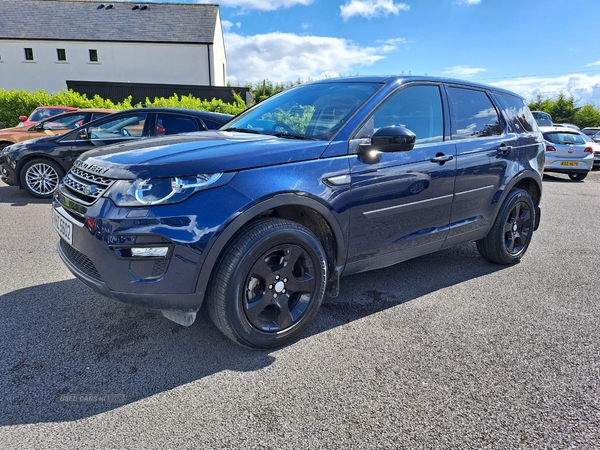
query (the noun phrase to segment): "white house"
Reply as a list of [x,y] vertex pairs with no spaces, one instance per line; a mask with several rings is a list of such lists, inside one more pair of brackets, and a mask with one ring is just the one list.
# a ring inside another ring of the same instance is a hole
[[33,91],[40,89],[53,93],[67,88],[66,80],[221,86],[226,86],[226,57],[219,8],[216,4],[148,3],[111,1],[107,2],[76,0],[0,0],[0,88]]

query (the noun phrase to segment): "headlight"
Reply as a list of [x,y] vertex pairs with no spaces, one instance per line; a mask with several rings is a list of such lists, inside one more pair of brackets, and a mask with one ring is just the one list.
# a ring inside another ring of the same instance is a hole
[[105,195],[117,205],[123,207],[163,205],[177,203],[183,201],[198,191],[209,189],[225,185],[234,177],[236,173],[216,173],[214,174],[200,174],[195,176],[129,180],[119,180],[111,187]]

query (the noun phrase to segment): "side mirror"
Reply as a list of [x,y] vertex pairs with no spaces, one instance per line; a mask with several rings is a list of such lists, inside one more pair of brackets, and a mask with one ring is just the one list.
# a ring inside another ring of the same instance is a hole
[[44,130],[44,127],[42,123],[37,123],[29,130],[34,131],[40,131]]
[[78,137],[81,139],[87,140],[90,139],[87,128],[82,128],[78,130]]
[[360,147],[362,151],[394,152],[409,151],[413,149],[416,141],[416,135],[408,129],[400,126],[390,126],[386,127],[382,127],[373,134],[370,144],[361,144]]
[[22,122],[26,121],[28,117],[26,116],[19,116],[19,121]]

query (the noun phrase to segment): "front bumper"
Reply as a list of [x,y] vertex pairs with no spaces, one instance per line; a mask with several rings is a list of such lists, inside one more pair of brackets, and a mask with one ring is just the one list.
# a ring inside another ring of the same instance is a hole
[[186,294],[150,293],[122,292],[110,289],[106,283],[101,279],[97,269],[91,260],[61,239],[57,244],[57,248],[59,255],[67,267],[78,279],[98,293],[107,297],[127,303],[152,309],[162,310],[160,311],[197,312],[200,308],[204,298],[204,292]]

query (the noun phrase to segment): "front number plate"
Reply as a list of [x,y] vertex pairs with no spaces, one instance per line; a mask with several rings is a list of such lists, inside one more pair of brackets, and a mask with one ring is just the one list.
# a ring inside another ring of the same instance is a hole
[[560,163],[562,167],[563,166],[578,166],[579,164],[578,162],[564,161]]
[[53,209],[52,218],[54,227],[62,239],[63,239],[71,245],[72,245],[72,239],[73,225],[68,219],[63,216],[55,209]]

